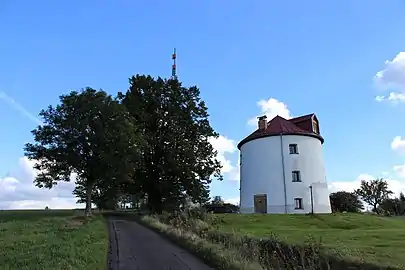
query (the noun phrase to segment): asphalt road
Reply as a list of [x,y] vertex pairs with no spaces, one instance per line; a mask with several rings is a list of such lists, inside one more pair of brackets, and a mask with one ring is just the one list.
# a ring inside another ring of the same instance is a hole
[[133,221],[129,221],[118,217],[110,217],[108,221],[110,238],[110,248],[108,257],[109,270],[183,270],[187,269],[198,270],[213,270],[197,258],[188,252],[178,247],[151,230]]

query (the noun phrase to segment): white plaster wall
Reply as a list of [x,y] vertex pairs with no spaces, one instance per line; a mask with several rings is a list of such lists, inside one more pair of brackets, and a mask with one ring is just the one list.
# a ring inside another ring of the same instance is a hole
[[[240,211],[243,213],[254,213],[254,195],[259,194],[267,194],[268,213],[307,213],[311,212],[311,199],[309,186],[313,185],[314,213],[331,213],[329,197],[329,193],[325,179],[325,173],[321,143],[319,139],[307,136],[289,135],[282,135],[283,147],[281,147],[281,136],[275,136],[257,139],[243,144],[241,148],[240,185]],[[295,210],[294,198],[302,198],[304,210]],[[302,182],[292,182],[292,171],[299,170]],[[289,144],[297,144],[299,154],[289,154]],[[283,151],[284,157],[285,179],[285,185],[284,187],[282,158],[281,151]]]

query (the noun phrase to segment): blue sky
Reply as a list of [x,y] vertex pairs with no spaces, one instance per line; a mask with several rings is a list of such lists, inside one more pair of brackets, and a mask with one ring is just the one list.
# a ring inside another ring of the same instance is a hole
[[[325,140],[324,151],[328,182],[342,188],[351,188],[360,176],[386,176],[398,190],[402,188],[403,167],[397,167],[405,162],[402,155],[405,144],[400,137],[392,146],[395,136],[405,136],[405,125],[400,124],[405,108],[401,103],[405,89],[405,53],[401,58],[400,52],[405,52],[405,1],[396,0],[388,1],[240,1],[184,1],[92,1],[7,1],[0,2],[0,120],[2,125],[0,153],[0,199],[10,202],[5,206],[34,205],[41,195],[31,187],[32,175],[23,158],[23,144],[32,139],[30,132],[35,126],[35,121],[15,105],[20,104],[27,112],[35,115],[47,105],[56,103],[60,94],[88,86],[104,89],[112,93],[126,89],[129,76],[138,73],[167,77],[171,74],[171,54],[174,46],[178,52],[178,76],[187,85],[198,85],[208,106],[213,127],[224,137],[215,144],[229,163],[224,182],[212,184],[212,195],[220,195],[227,199],[238,198],[237,166],[238,152],[233,146],[253,129],[248,120],[262,113],[297,115],[315,112],[320,120],[320,128]],[[11,203],[18,190],[24,190],[28,194]],[[66,205],[57,198],[60,194],[56,192],[45,198]],[[375,99],[376,96],[385,96],[391,92],[397,93],[389,100]],[[258,103],[267,106],[263,112]],[[380,70],[381,76],[375,77]]]

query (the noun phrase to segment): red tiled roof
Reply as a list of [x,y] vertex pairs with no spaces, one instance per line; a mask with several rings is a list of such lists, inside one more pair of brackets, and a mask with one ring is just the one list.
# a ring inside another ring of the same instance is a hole
[[289,121],[294,122],[292,123],[296,123],[309,120],[314,116],[316,117],[314,113],[310,113],[312,114],[309,114],[293,118],[288,120]]
[[241,141],[240,141],[238,145],[238,150],[245,143],[252,140],[260,138],[281,135],[281,134],[286,135],[298,135],[309,136],[314,137],[319,139],[323,144],[324,140],[320,135],[303,129],[298,127],[295,123],[312,120],[312,116],[317,117],[313,114],[308,114],[310,115],[305,115],[288,120],[278,115],[268,122],[266,129],[260,130],[258,129],[245,138]]

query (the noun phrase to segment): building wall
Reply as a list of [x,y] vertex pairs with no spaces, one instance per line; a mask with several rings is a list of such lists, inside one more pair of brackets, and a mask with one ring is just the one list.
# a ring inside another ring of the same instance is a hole
[[[331,213],[329,194],[325,178],[325,173],[321,143],[319,139],[307,136],[287,135],[262,138],[250,141],[242,145],[240,150],[241,158],[240,175],[241,179],[240,184],[240,207],[242,213],[254,213],[254,195],[259,194],[267,194],[267,209],[268,213],[307,213],[311,212],[311,199],[309,186],[312,185],[314,205],[314,212],[319,213]],[[301,179],[302,182],[292,182],[292,171],[300,171]],[[299,154],[289,154],[289,144],[297,144]],[[295,205],[294,198],[302,198],[303,208],[302,210],[295,209]],[[283,165],[281,151],[283,151],[284,158],[285,186],[283,176]]]

